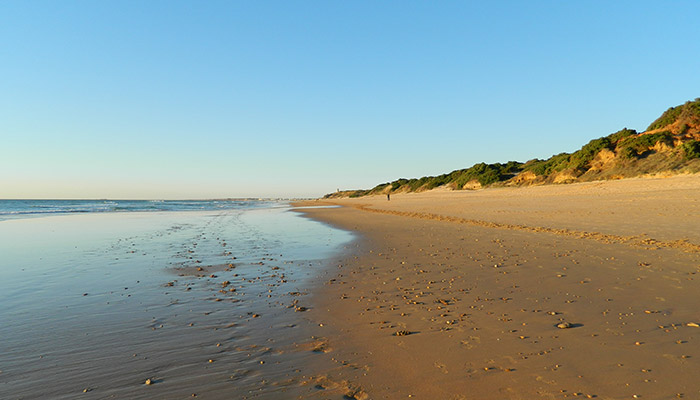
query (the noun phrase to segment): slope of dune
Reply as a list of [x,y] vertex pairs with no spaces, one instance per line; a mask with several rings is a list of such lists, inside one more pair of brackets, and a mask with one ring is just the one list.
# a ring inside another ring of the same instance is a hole
[[473,190],[493,186],[516,186],[569,183],[627,178],[650,175],[668,175],[700,172],[700,98],[669,108],[642,133],[626,128],[607,136],[592,140],[574,153],[560,153],[545,160],[535,159],[525,162],[512,161],[492,164],[479,163],[471,167],[436,176],[408,179],[404,178],[381,184],[369,190],[346,190],[326,195],[327,198],[344,197],[357,197],[372,194],[419,192],[441,187],[457,190]]

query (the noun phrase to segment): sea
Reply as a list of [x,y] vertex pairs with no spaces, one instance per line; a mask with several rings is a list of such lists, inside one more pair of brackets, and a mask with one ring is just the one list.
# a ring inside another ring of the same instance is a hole
[[302,216],[288,201],[247,199],[243,200],[171,201],[113,200],[0,200],[0,395],[1,399],[46,398],[57,399],[158,398],[263,399],[313,397],[316,389],[301,384],[316,353],[293,351],[309,338],[313,306],[310,299],[315,283],[333,271],[333,267],[355,235]]
[[13,199],[11,200],[0,200],[0,220],[23,218],[56,214],[94,213],[125,212],[192,211],[246,209],[284,206],[289,203],[280,200],[262,199],[209,200],[33,200]]

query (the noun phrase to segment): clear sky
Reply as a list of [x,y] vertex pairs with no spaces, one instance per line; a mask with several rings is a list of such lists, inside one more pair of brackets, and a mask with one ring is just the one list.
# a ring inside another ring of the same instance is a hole
[[523,161],[577,149],[590,140],[626,127],[642,130],[667,108],[700,96],[700,2],[696,1],[241,1],[7,1],[0,2],[0,198],[197,198],[259,196],[319,196],[337,189],[368,188],[385,181],[445,173],[481,162]]

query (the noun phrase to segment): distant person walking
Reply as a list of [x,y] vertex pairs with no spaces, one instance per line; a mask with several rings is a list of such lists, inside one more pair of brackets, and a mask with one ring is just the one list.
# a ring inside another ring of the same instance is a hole
[[387,200],[390,201],[390,195],[391,194],[387,193]]

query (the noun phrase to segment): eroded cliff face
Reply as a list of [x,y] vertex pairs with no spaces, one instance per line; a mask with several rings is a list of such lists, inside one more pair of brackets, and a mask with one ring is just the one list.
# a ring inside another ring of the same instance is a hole
[[617,179],[647,175],[667,175],[700,172],[700,98],[667,110],[642,133],[625,129],[602,138],[594,140],[575,153],[558,155],[546,160],[533,160],[525,164],[521,173],[503,182],[504,186],[515,186],[552,183],[556,184],[608,179]]

